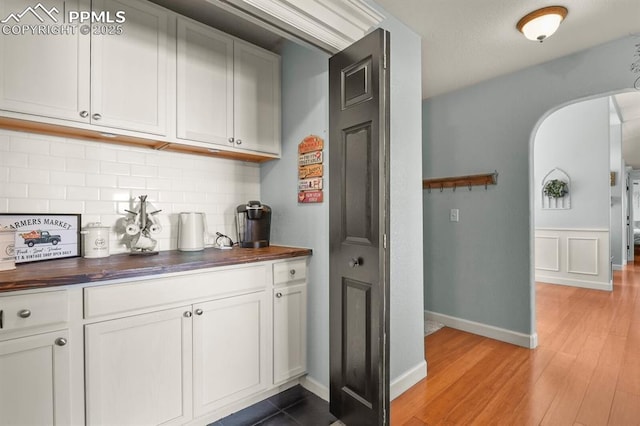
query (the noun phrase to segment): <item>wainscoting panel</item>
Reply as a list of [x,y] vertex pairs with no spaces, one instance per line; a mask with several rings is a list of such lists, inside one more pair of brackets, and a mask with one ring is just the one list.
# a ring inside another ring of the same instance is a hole
[[536,236],[535,243],[536,269],[560,272],[560,248],[559,250],[560,241],[559,237],[553,236]]
[[567,229],[537,228],[535,235],[535,280],[541,282],[612,291],[612,277],[609,244],[609,231],[605,229]]

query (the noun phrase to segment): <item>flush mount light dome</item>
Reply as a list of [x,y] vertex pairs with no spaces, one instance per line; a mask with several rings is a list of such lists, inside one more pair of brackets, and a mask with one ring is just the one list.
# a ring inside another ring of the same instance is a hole
[[552,35],[558,28],[563,19],[567,16],[568,11],[565,7],[559,6],[550,6],[532,12],[520,19],[516,26],[518,30],[522,32],[527,39],[541,42]]

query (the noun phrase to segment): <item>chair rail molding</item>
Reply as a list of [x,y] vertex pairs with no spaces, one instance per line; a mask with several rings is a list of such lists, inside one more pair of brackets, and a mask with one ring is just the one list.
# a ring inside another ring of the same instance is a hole
[[361,38],[372,28],[376,27],[385,17],[362,0],[206,0],[210,2],[235,12],[262,22],[279,30],[281,34],[290,35],[317,46],[331,53],[340,51]]

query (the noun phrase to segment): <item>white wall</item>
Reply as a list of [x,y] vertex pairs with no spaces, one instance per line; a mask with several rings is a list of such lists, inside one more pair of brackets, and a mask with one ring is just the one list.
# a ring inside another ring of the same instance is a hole
[[626,187],[626,174],[622,150],[622,145],[621,122],[614,104],[610,97],[609,102],[609,108],[610,128],[609,132],[610,150],[610,171],[615,173],[615,185],[610,187],[610,227],[611,253],[613,265],[615,269],[621,269],[627,262],[627,254],[626,247],[627,243],[626,228],[626,209],[625,205]]
[[[638,76],[629,70],[640,38],[631,36],[449,93],[423,101],[423,174],[425,178],[489,172],[497,169],[500,174],[497,185],[486,190],[424,193],[424,231],[425,309],[476,323],[530,336],[535,344],[535,290],[533,284],[533,205],[532,138],[538,125],[547,113],[576,100],[630,89]],[[460,208],[460,223],[449,223],[450,208]]]
[[[609,174],[610,164],[609,131],[609,98],[606,97],[572,104],[557,110],[545,118],[538,128],[534,142],[534,176],[535,218],[536,228],[559,228],[563,229],[580,228],[588,228],[608,229],[610,225],[610,193]],[[571,180],[571,208],[566,210],[542,208],[542,183],[545,175],[555,168],[559,168],[568,174]]]
[[184,211],[200,211],[206,213],[210,232],[219,231],[233,237],[235,231],[234,212],[237,205],[252,199],[260,199],[260,185],[259,166],[251,163],[135,148],[95,142],[0,130],[0,213],[82,213],[82,223],[97,222],[112,226],[110,248],[112,253],[127,251],[127,247],[119,243],[118,235],[113,228],[117,221],[125,216],[124,208],[131,209],[130,200],[146,194],[153,205],[163,211],[157,215],[164,229],[157,237],[159,250],[177,249],[177,213]]

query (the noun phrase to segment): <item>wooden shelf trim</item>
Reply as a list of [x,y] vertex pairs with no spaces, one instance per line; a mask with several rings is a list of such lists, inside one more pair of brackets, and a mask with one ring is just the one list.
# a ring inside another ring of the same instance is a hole
[[454,192],[457,188],[466,187],[471,190],[473,186],[485,186],[486,190],[488,185],[497,185],[498,171],[492,173],[452,177],[423,179],[423,189],[428,189],[430,193],[432,189],[439,189],[441,193],[446,188],[453,188]]
[[213,144],[210,148],[186,144],[162,141],[138,137],[106,133],[99,131],[33,121],[4,117],[0,117],[0,128],[10,130],[87,140],[114,144],[148,148],[159,151],[167,151],[199,155],[260,163],[276,159],[279,157],[269,154],[256,154],[219,149]]

